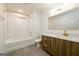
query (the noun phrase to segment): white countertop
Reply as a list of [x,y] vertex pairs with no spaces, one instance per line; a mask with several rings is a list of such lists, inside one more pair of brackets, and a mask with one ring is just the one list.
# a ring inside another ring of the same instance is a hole
[[54,37],[66,40],[77,42],[79,43],[79,37],[75,36],[69,36],[67,37],[62,35],[50,34],[42,34],[46,36]]

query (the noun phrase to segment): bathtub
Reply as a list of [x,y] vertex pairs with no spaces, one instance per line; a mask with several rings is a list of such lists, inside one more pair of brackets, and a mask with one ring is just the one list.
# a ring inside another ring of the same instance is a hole
[[28,39],[20,38],[9,39],[5,41],[5,51],[6,53],[9,52],[13,51],[17,49],[25,47],[29,45],[31,45],[35,43],[35,39],[34,39],[31,37],[26,38]]

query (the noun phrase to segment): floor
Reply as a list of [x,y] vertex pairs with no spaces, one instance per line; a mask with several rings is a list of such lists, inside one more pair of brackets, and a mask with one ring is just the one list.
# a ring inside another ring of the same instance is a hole
[[49,54],[47,54],[44,50],[39,47],[37,47],[33,45],[30,46],[16,50],[9,53],[8,52],[8,56],[49,56]]

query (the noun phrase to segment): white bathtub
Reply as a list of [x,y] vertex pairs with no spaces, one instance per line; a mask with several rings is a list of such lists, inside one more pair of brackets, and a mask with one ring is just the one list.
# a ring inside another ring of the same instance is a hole
[[35,39],[34,39],[31,37],[26,38],[28,39],[20,38],[9,39],[5,41],[5,52],[9,52],[17,49],[25,47],[29,45],[31,45],[35,43]]

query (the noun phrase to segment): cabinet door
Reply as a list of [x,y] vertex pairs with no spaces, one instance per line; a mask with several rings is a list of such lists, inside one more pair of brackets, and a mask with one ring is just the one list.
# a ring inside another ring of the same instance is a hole
[[75,42],[71,42],[71,56],[75,56],[79,55],[79,44]]
[[79,57],[79,43],[77,43],[77,54]]
[[50,37],[46,36],[42,36],[42,41],[41,45],[44,50],[49,53],[50,53]]
[[41,46],[45,51],[47,48],[47,44],[46,43],[47,39],[46,36],[42,36]]
[[51,37],[51,55],[56,55],[55,48],[55,43],[56,43],[55,39]]
[[51,38],[51,55],[58,56],[58,44],[59,46],[58,41],[60,41],[56,38]]
[[64,54],[64,40],[63,39],[59,39],[58,46],[58,54],[59,56],[63,56]]
[[70,56],[70,54],[71,46],[70,41],[64,40],[64,47],[63,45],[64,50],[63,48],[64,52],[63,51],[64,55],[65,56]]
[[50,41],[50,37],[48,37],[47,46],[48,53],[51,53],[51,50],[50,43],[51,45]]

